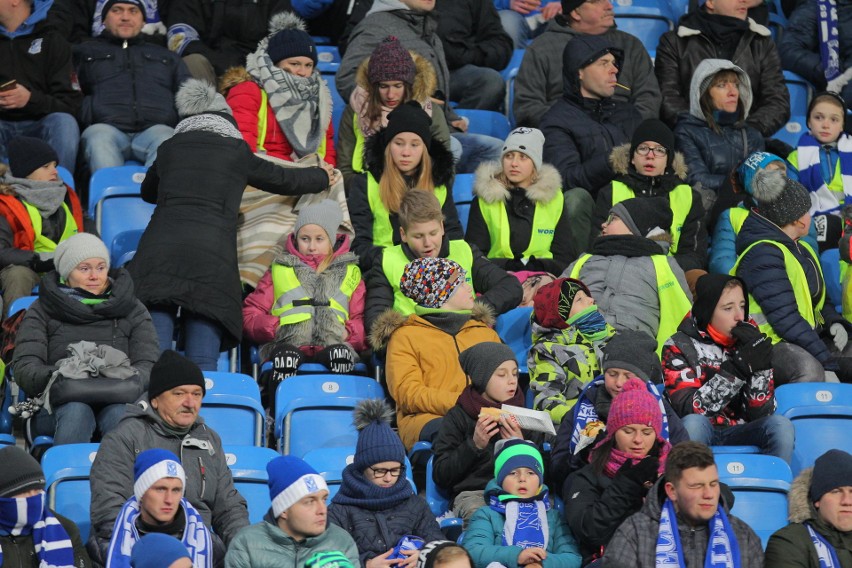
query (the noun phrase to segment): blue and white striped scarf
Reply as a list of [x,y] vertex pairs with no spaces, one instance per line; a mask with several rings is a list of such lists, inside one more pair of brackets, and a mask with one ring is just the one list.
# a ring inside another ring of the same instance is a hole
[[827,82],[832,80],[841,74],[840,59],[839,32],[839,24],[836,4],[835,0],[817,0],[818,11],[817,12],[820,47],[820,57],[824,70],[824,75]]
[[[31,535],[40,568],[74,568],[74,551],[70,536],[53,513],[45,505],[46,494],[43,490],[36,495],[24,498],[0,498],[0,534],[7,534],[12,536]],[[0,546],[0,565],[3,565],[3,552]]]
[[[108,551],[106,568],[130,568],[130,559],[133,545],[141,538],[135,523],[140,514],[140,506],[135,496],[129,499],[122,508],[115,523]],[[184,510],[186,519],[186,524],[181,541],[186,548],[193,563],[194,568],[213,568],[212,557],[213,553],[210,532],[204,524],[202,517],[186,499],[182,498],[180,503]]]
[[817,533],[809,523],[804,523],[812,540],[818,556],[820,568],[842,568],[835,551],[834,547],[818,533]]
[[[738,542],[723,508],[720,504],[713,518],[709,522],[709,540],[705,557],[704,568],[741,568],[741,560]],[[678,528],[678,524],[673,503],[667,498],[663,505],[661,514],[655,554],[655,568],[686,568]]]
[[502,490],[498,493],[489,494],[489,508],[505,516],[502,545],[519,547],[524,549],[531,548],[541,548],[546,550],[549,542],[549,526],[546,513],[549,508],[549,494],[546,486],[542,485],[538,494],[530,498],[522,498],[509,494]]
[[[799,175],[800,182],[809,190],[812,204],[809,212],[813,215],[837,213],[843,204],[839,201],[838,193],[831,190],[823,178],[820,163],[820,156],[822,151],[822,145],[807,131],[800,138],[797,151]],[[852,158],[852,136],[842,133],[837,142],[837,149],[839,154],[840,172],[845,198],[845,203],[852,203]],[[834,177],[834,170],[830,174]]]

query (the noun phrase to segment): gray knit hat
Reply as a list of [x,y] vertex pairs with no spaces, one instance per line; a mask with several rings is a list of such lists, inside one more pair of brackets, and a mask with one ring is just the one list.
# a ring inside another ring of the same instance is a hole
[[511,348],[503,343],[493,342],[482,342],[468,348],[460,353],[459,358],[461,368],[470,379],[473,386],[479,393],[484,393],[491,377],[495,370],[506,361],[513,360],[517,362],[515,354]]
[[301,209],[293,229],[294,235],[297,235],[300,229],[306,225],[313,224],[320,226],[324,229],[333,245],[337,238],[338,229],[344,219],[340,205],[335,201],[326,199],[318,203],[306,206]]
[[11,498],[18,494],[34,489],[45,490],[45,476],[38,462],[24,450],[15,446],[7,446],[0,450],[0,462],[3,466],[0,470],[0,498]]
[[842,450],[834,449],[828,451],[816,459],[813,470],[809,492],[809,499],[813,502],[820,500],[824,494],[840,487],[852,486],[852,455]]
[[797,220],[810,210],[811,206],[810,194],[806,188],[798,182],[787,178],[784,172],[777,170],[760,170],[754,176],[752,182],[752,194],[757,204],[757,210],[764,217],[776,225],[782,227]]
[[543,145],[545,141],[543,133],[539,129],[524,127],[519,127],[510,132],[506,139],[502,148],[501,157],[507,153],[514,151],[522,153],[528,156],[533,162],[537,171],[541,169],[543,158]]
[[617,332],[603,348],[603,359],[601,365],[603,371],[613,368],[629,371],[645,382],[662,383],[662,372],[660,359],[656,352],[657,346],[656,340],[646,333],[635,330],[625,329]]
[[80,263],[90,258],[105,259],[108,270],[110,265],[110,256],[107,247],[97,236],[87,233],[79,233],[63,241],[56,247],[54,259],[56,269],[62,279],[67,280],[70,273]]

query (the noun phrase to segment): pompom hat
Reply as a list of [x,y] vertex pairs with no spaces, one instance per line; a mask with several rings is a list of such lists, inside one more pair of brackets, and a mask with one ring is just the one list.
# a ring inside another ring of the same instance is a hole
[[395,36],[388,36],[375,48],[370,57],[367,66],[367,75],[369,83],[374,85],[381,82],[400,81],[410,86],[414,83],[416,69],[412,56]]
[[662,413],[659,402],[647,389],[646,383],[636,378],[631,378],[625,382],[621,391],[613,400],[606,424],[606,439],[613,437],[616,431],[629,424],[638,424],[653,427],[658,439],[662,437]]
[[300,458],[290,455],[276,457],[267,464],[268,481],[273,514],[276,519],[294,504],[306,496],[328,489],[327,485],[323,477],[318,474],[316,470]]
[[186,479],[185,472],[177,456],[170,451],[156,448],[140,452],[136,458],[134,465],[134,494],[137,500],[141,500],[147,490],[159,480],[165,478],[176,478],[182,481],[182,496],[186,488]]
[[758,213],[779,227],[787,225],[797,220],[810,210],[812,204],[808,190],[798,182],[788,178],[783,172],[776,170],[761,170],[754,174],[752,186],[752,195],[756,202]]
[[293,13],[283,12],[274,16],[270,21],[270,30],[275,33],[269,39],[266,51],[274,65],[282,60],[294,57],[308,57],[316,66],[317,60],[317,50],[315,42],[307,32],[303,21]]
[[383,399],[365,399],[358,403],[353,413],[355,426],[358,431],[358,436],[353,464],[355,468],[361,471],[378,463],[387,462],[394,462],[405,463],[405,449],[398,435],[393,430],[390,425],[393,415],[393,411]]
[[400,281],[400,289],[403,294],[421,306],[432,309],[440,309],[466,278],[466,271],[452,259],[426,257],[416,259],[406,265]]

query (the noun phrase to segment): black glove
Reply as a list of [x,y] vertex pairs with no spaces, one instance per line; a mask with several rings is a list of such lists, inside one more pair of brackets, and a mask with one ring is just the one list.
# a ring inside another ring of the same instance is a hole
[[653,483],[658,478],[659,458],[652,456],[647,456],[634,465],[629,458],[622,467],[618,470],[617,475],[625,477],[632,480],[641,485]]
[[852,383],[852,359],[844,357],[835,358],[840,369],[836,373],[839,380],[843,383]]
[[29,267],[35,272],[40,274],[45,273],[52,271],[55,267],[53,259],[41,260],[39,256],[37,255],[31,259],[29,263]]
[[733,337],[737,339],[737,348],[731,355],[731,361],[743,378],[747,379],[757,371],[766,370],[771,368],[772,343],[770,338],[751,325],[741,322],[732,331]]
[[347,374],[351,372],[357,362],[356,355],[350,347],[344,344],[335,344],[325,348],[316,355],[316,360],[328,368],[332,373]]
[[270,359],[273,364],[272,381],[276,383],[281,381],[296,374],[298,367],[302,362],[304,357],[303,353],[296,347],[292,345],[283,343],[273,348],[270,352]]

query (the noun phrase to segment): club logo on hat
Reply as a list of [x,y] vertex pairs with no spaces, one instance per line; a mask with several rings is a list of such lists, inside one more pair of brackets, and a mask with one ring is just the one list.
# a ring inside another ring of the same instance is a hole
[[320,491],[313,477],[311,476],[307,476],[304,478],[305,484],[309,494],[314,493]]
[[177,477],[178,475],[177,464],[173,461],[167,461],[166,463],[167,471],[167,475],[170,477]]

